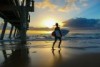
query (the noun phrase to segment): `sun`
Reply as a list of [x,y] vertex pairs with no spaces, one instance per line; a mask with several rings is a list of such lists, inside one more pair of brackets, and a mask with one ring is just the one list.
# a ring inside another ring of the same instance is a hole
[[48,19],[44,21],[44,25],[49,28],[51,28],[55,25],[56,21],[57,20],[52,19]]
[[62,26],[63,28],[63,24],[61,20],[60,19],[52,18],[46,18],[48,19],[44,19],[43,23],[44,27],[53,28],[54,27],[57,22],[61,28]]

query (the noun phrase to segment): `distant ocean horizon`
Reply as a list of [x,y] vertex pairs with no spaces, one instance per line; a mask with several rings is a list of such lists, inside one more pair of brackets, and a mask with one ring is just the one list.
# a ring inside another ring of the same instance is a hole
[[[78,30],[74,31],[70,31],[67,35],[62,38],[65,39],[71,38],[69,39],[74,38],[85,38],[86,39],[87,38],[92,39],[92,38],[96,39],[100,38],[100,32],[95,30],[94,31],[92,30],[93,31],[87,30],[83,30],[81,31]],[[27,34],[28,39],[33,40],[37,39],[42,40],[51,40],[55,37],[52,37],[51,32],[52,34],[52,31],[38,30],[29,30],[28,29]],[[9,33],[11,31],[7,30],[6,30],[4,39],[8,39]],[[0,31],[1,33],[1,29]],[[13,32],[14,34],[14,31]],[[13,36],[12,37],[13,39]]]
[[[83,39],[85,38],[86,39],[96,39],[100,38],[100,32],[99,32],[96,30],[73,30],[75,31],[70,31],[65,37],[64,35],[62,39],[64,40],[69,39],[75,39],[73,38],[81,39],[79,38]],[[27,32],[27,37],[28,35],[29,39],[33,39],[36,40],[34,39],[39,40],[37,39],[42,40],[51,40],[55,38],[51,35],[52,31],[45,31],[39,30],[41,31],[37,30],[33,31],[35,30],[31,31],[30,30]]]

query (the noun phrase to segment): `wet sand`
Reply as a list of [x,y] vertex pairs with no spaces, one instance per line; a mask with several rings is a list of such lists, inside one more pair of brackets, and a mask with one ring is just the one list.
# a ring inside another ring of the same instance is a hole
[[[69,49],[64,48],[60,50],[56,48],[53,52],[52,50],[48,48],[44,48],[43,50],[43,48],[39,48],[39,51],[38,49],[34,50],[29,50],[34,52],[31,54],[30,54],[32,65],[32,66],[41,67],[41,66],[44,67],[100,67],[100,53],[89,52],[85,52],[81,50],[77,50]],[[36,53],[35,57],[34,54],[34,53]],[[37,59],[34,59],[35,58]]]
[[[45,41],[47,42],[41,41],[31,41],[25,46],[21,46],[21,47],[16,49],[15,47],[16,47],[15,45],[11,46],[8,49],[8,44],[6,48],[3,48],[3,46],[0,46],[0,67],[100,67],[100,50],[99,43],[98,41],[100,40],[86,40],[80,41],[74,40],[74,42],[72,41],[65,41],[62,43],[62,47],[61,50],[55,47],[55,50],[51,50],[51,47],[52,41]],[[6,53],[5,51],[6,49]]]

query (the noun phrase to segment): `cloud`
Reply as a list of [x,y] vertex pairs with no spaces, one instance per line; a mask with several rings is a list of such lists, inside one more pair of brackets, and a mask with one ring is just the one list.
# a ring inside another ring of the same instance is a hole
[[67,0],[65,1],[69,3],[67,4],[73,4],[77,2],[77,0]]
[[[59,11],[64,12],[77,11],[79,11],[81,9],[80,6],[82,6],[83,7],[87,7],[88,5],[87,1],[85,0],[65,0],[66,4],[64,7],[58,9]],[[81,5],[79,6],[78,3],[79,3]]]
[[77,11],[81,9],[74,4],[69,4],[65,6],[58,9],[58,11],[64,12]]
[[81,3],[83,7],[87,7],[89,5],[87,0],[80,0],[80,5]]
[[51,10],[56,8],[57,6],[50,2],[50,0],[43,0],[43,2],[36,2],[35,5],[37,8],[49,8]]
[[37,30],[41,31],[39,30],[44,31],[49,31],[53,30],[53,28],[43,27],[29,27],[29,30]]
[[82,18],[79,18],[75,19],[71,19],[67,21],[63,22],[64,23],[64,27],[66,27],[78,29],[95,29],[93,30],[98,29],[100,29],[100,20],[98,19],[90,19]]
[[[41,2],[35,2],[35,6],[38,8],[43,8],[41,9],[49,8],[47,9],[55,11],[58,12],[56,11],[62,12],[66,12],[75,11],[79,11],[81,9],[80,6],[81,6],[84,7],[88,6],[87,1],[85,0],[61,0],[65,2],[65,3],[66,4],[61,7],[60,5],[54,4],[49,0],[44,0]],[[78,3],[79,3],[81,5],[79,6]]]

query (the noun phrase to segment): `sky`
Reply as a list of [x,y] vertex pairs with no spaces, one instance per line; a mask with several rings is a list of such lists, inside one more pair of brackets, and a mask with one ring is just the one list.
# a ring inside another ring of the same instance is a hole
[[55,20],[52,22],[55,22],[62,23],[62,22],[67,20],[70,19],[74,18],[78,18],[83,17],[81,18],[96,19],[100,19],[100,0],[34,0],[35,2],[34,8],[34,12],[30,12],[31,18],[30,26],[35,27],[45,27],[49,25],[49,21],[51,20]]
[[[51,28],[57,21],[60,25],[61,26],[63,26],[63,22],[70,19],[75,18],[73,19],[77,18],[81,18],[94,19],[100,19],[100,0],[34,0],[35,2],[34,8],[34,12],[30,12],[30,17],[31,15],[30,22],[30,27],[40,27],[38,28],[43,27],[47,27]],[[3,21],[0,17],[0,21],[3,22]]]

